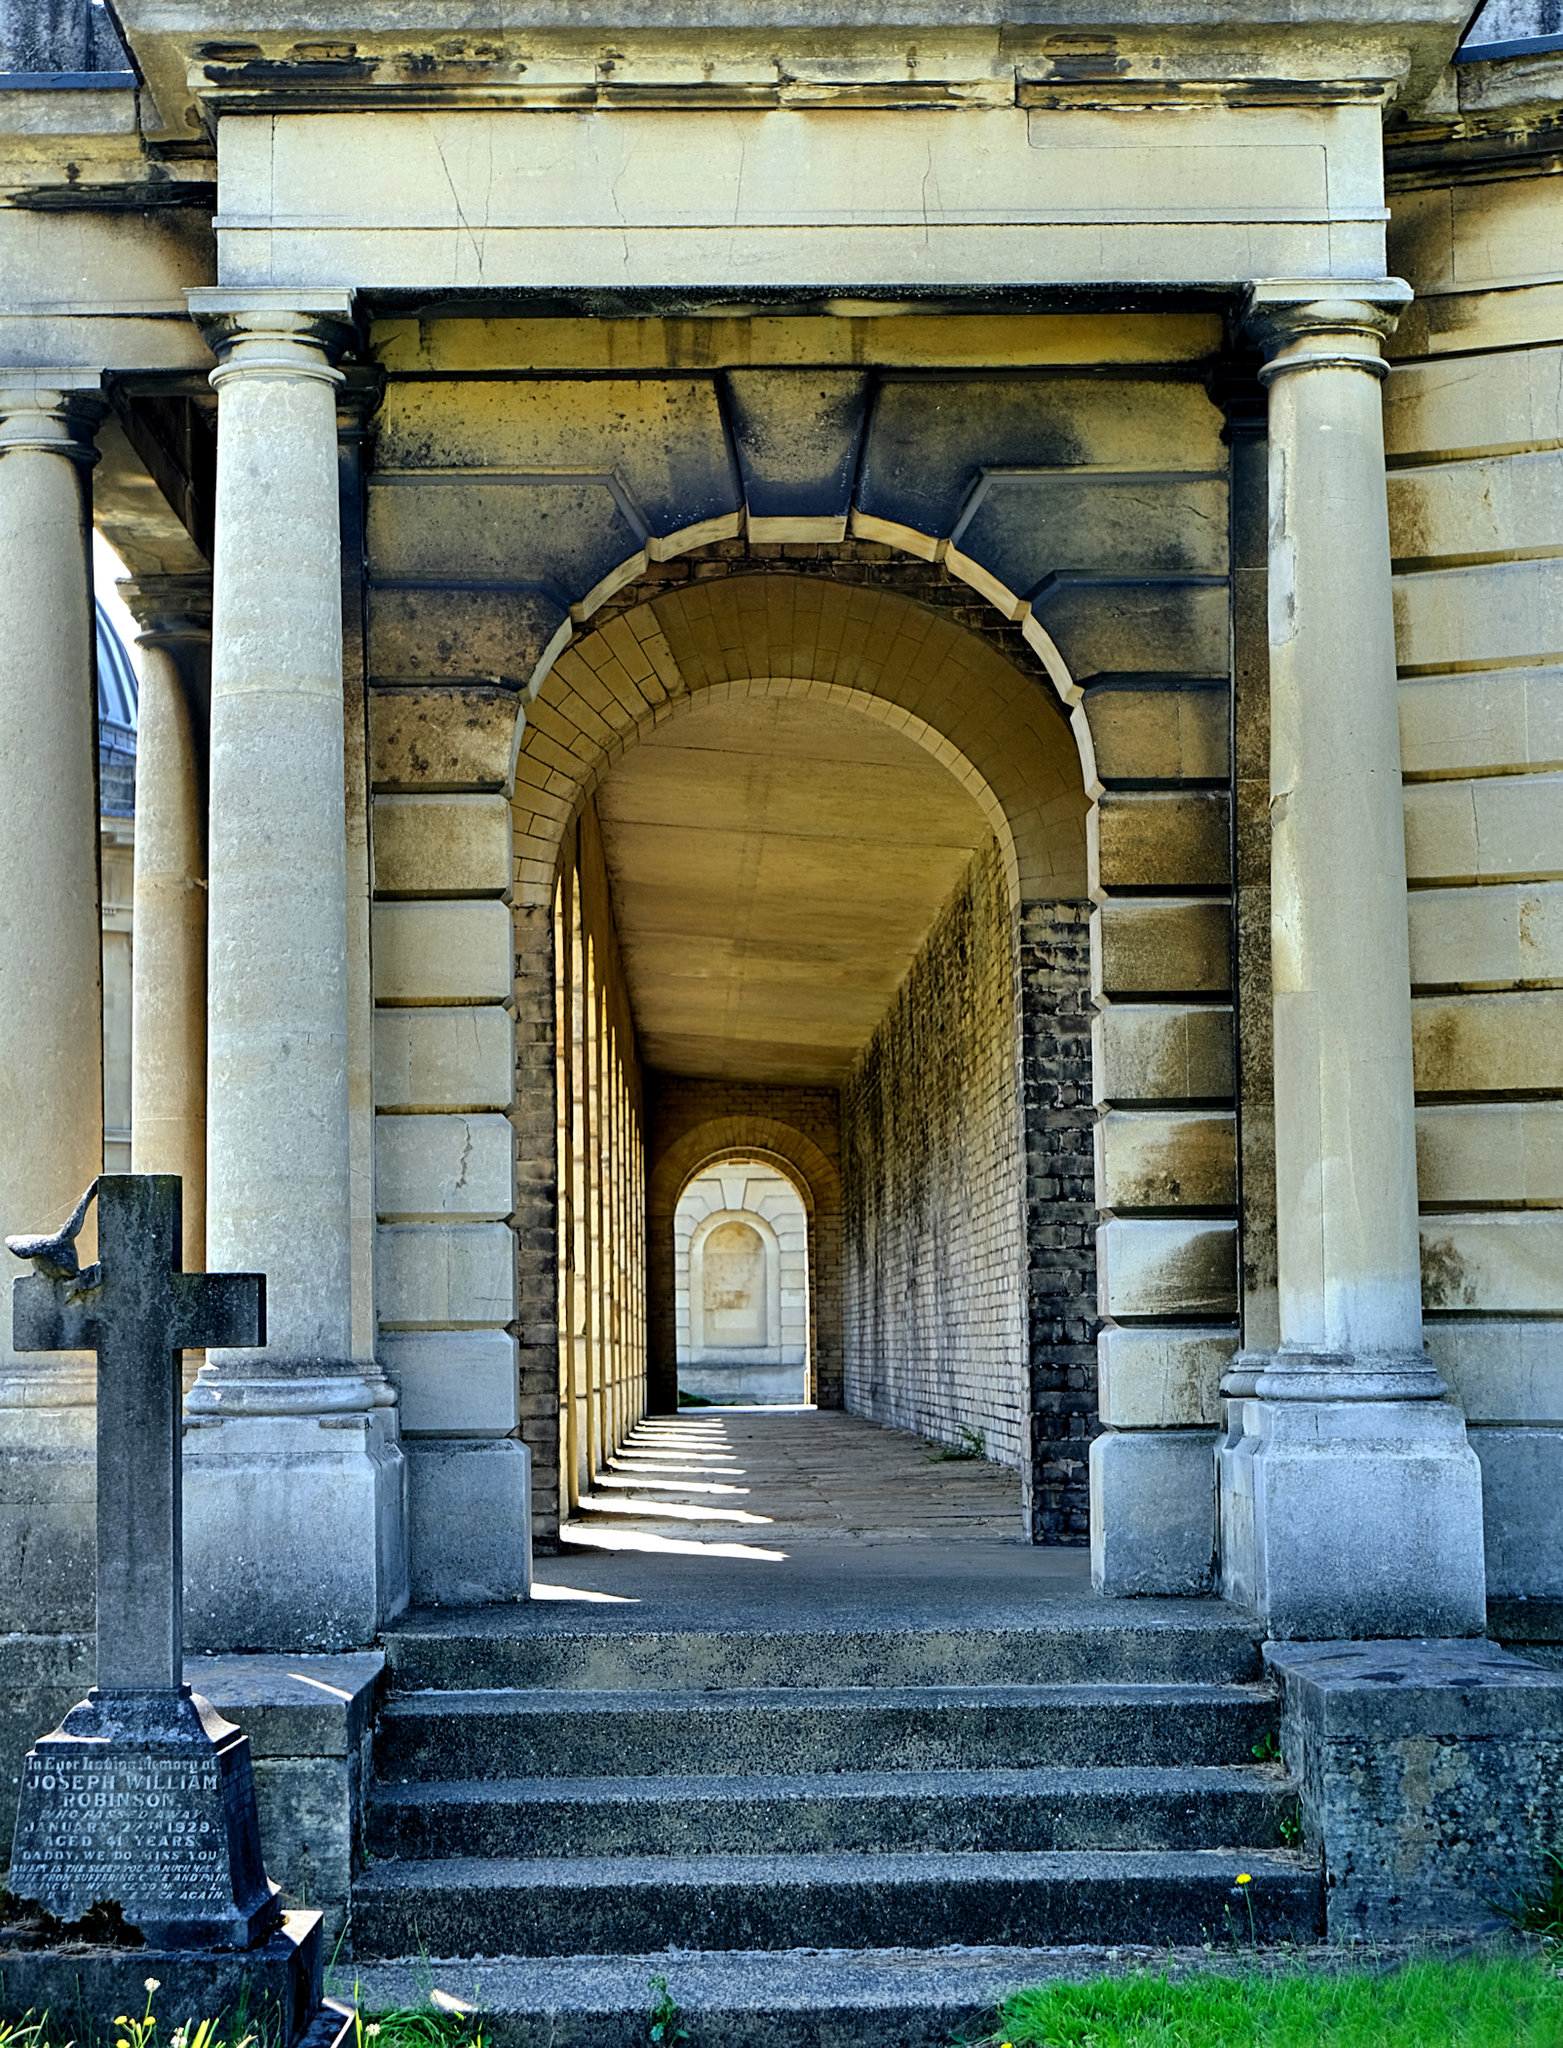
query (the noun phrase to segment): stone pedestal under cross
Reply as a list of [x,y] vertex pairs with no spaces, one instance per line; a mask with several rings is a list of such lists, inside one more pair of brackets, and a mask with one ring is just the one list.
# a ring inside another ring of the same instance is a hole
[[[112,1905],[153,1944],[247,1947],[269,1934],[280,1913],[262,1865],[248,1739],[182,1683],[181,1350],[265,1344],[264,1276],[192,1274],[181,1272],[181,1184],[177,1176],[114,1175],[101,1177],[55,1236],[6,1240],[36,1271],[13,1287],[13,1346],[19,1351],[94,1350],[98,1357],[97,1460],[97,1686],[26,1756],[8,1889],[66,1923],[76,1922],[94,1905]],[[95,1194],[98,1207],[99,1262],[80,1271],[73,1243]]]

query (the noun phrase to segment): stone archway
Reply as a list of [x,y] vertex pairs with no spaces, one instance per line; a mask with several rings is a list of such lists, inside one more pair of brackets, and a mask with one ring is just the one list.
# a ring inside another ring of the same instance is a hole
[[[634,748],[700,707],[758,697],[876,721],[942,765],[987,820],[999,864],[1006,940],[1005,1003],[1014,1002],[1014,1040],[1005,1056],[1016,1134],[1012,1149],[1014,1242],[980,1264],[1012,1273],[1019,1306],[1006,1309],[991,1371],[1015,1380],[1014,1413],[999,1436],[1024,1477],[1028,1524],[1037,1534],[1081,1532],[1094,1382],[1095,1283],[1089,1093],[1078,1085],[1089,1064],[1085,816],[1090,802],[1078,739],[1061,705],[1057,678],[1036,665],[1034,650],[997,644],[998,637],[900,591],[795,574],[768,561],[751,573],[693,582],[621,607],[561,652],[529,713],[515,776],[518,974],[541,982],[558,846],[575,818],[588,819],[596,786]],[[648,1402],[654,1410],[676,1405],[670,1192],[657,1187],[657,1110],[648,1102]],[[847,1357],[842,1206],[838,1179],[812,1237],[818,1402],[844,1405]],[[1050,1509],[1032,1479],[1046,1465],[1057,1501]],[[728,1144],[764,1145],[753,1126],[724,1134]],[[877,1338],[858,1317],[859,1347]]]
[[842,1207],[838,1134],[822,1100],[815,1130],[809,1132],[763,1103],[763,1089],[749,1089],[750,1103],[744,1104],[737,1089],[722,1113],[711,1115],[710,1092],[698,1084],[663,1086],[651,1104],[647,1181],[648,1404],[654,1413],[677,1408],[674,1214],[681,1192],[704,1167],[736,1154],[772,1165],[792,1182],[803,1202],[807,1225],[809,1319],[815,1400],[819,1406],[839,1408],[843,1401],[842,1275]]
[[[1101,1558],[1103,1580],[1122,1590],[1170,1590],[1208,1581],[1209,1544],[1191,1520],[1176,1562],[1139,1542],[1139,1501],[1208,1471],[1220,1373],[1238,1338],[1232,882],[1228,462],[1217,414],[1196,379],[1005,370],[1002,375],[865,374],[845,444],[810,442],[780,530],[772,512],[751,408],[812,390],[814,369],[770,375],[619,376],[577,384],[512,379],[477,427],[464,385],[414,376],[387,396],[371,500],[370,660],[381,683],[409,691],[487,679],[465,697],[531,699],[516,778],[512,814],[517,1118],[522,1406],[544,1467],[555,1289],[549,1176],[533,1146],[551,1003],[549,896],[559,841],[590,816],[595,782],[646,728],[725,686],[862,692],[997,804],[1017,941],[1026,1166],[1024,1299],[1032,1401],[1033,1532],[1046,1541],[1085,1539],[1085,1454],[1100,1419],[1115,1433],[1093,1462],[1093,1509],[1123,1554]],[[1090,825],[1061,873],[1037,849],[1027,798],[1044,788]],[[1062,781],[1021,763],[1048,719],[1074,756]],[[416,771],[442,793],[466,786],[465,739]],[[891,669],[934,686],[903,694]],[[809,405],[775,413],[808,428]]]
[[811,1399],[809,1346],[808,1219],[804,1198],[790,1176],[768,1161],[728,1153],[697,1170],[682,1190],[674,1215],[675,1282],[679,1402],[690,1396],[720,1405],[797,1406]]
[[636,738],[704,691],[733,689],[842,702],[899,729],[950,769],[981,805],[999,842],[1014,905],[1086,896],[1085,818],[1090,800],[1076,735],[1042,676],[1024,673],[984,638],[897,591],[839,584],[768,569],[754,575],[683,586],[630,607],[562,650],[529,710],[517,762],[514,798],[518,903],[532,906],[550,900],[562,833],[595,784]]

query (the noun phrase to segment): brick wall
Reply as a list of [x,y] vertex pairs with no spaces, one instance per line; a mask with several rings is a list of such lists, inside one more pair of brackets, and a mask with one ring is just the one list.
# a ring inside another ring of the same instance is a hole
[[1089,904],[1061,902],[1025,905],[1022,912],[1019,950],[1022,1086],[1024,1130],[1031,1451],[1028,1509],[1031,1538],[1040,1543],[1084,1544],[1089,1540],[1088,1445],[1098,1431],[1096,1270],[1089,973]]
[[991,1457],[1020,1468],[1026,1452],[1026,1313],[1013,924],[998,847],[993,841],[974,860],[935,923],[898,994],[842,1087],[842,1140],[846,1246],[846,1403],[855,1412],[953,1444],[963,1427],[982,1431]]
[[962,1425],[983,1430],[991,1454],[1021,1469],[1027,1531],[1039,1543],[1084,1544],[1089,1534],[1087,1447],[1097,1430],[1095,1224],[1090,1047],[1089,904],[1033,903],[1022,909],[1017,948],[996,847],[977,857],[932,930],[904,985],[841,1093],[846,1250],[846,1402],[850,1409],[951,1442]]

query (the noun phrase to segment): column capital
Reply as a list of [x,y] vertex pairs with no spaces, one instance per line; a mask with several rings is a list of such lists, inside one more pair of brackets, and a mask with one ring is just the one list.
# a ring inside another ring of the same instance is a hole
[[335,362],[357,340],[352,291],[344,289],[198,287],[186,291],[190,314],[219,361],[209,380],[215,389],[237,375],[277,378],[313,378],[336,387],[344,380]]
[[136,638],[142,646],[167,646],[210,641],[213,585],[209,571],[167,574],[136,574],[119,582],[117,590],[141,629]]
[[93,437],[106,412],[99,370],[82,368],[0,368],[0,454],[24,450],[55,453],[88,467],[99,460]]
[[1352,368],[1381,379],[1388,373],[1380,353],[1380,341],[1393,330],[1414,293],[1402,279],[1387,278],[1375,280],[1263,280],[1251,285],[1243,309],[1243,326],[1267,358],[1258,375],[1264,385],[1291,371],[1322,368]]

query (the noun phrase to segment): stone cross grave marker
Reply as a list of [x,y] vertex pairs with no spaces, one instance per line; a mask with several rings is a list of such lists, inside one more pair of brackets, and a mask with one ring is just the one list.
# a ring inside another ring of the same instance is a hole
[[[68,1925],[98,1905],[112,1905],[155,1947],[251,1947],[268,1936],[280,1918],[276,1888],[264,1877],[248,1739],[182,1682],[182,1479],[180,1351],[264,1345],[266,1281],[258,1274],[188,1274],[181,1271],[182,1189],[177,1175],[101,1176],[59,1233],[5,1241],[36,1272],[13,1282],[13,1347],[17,1350],[97,1352],[97,1685],[25,1758],[8,1887]],[[100,1260],[79,1270],[74,1241],[96,1195]]]

